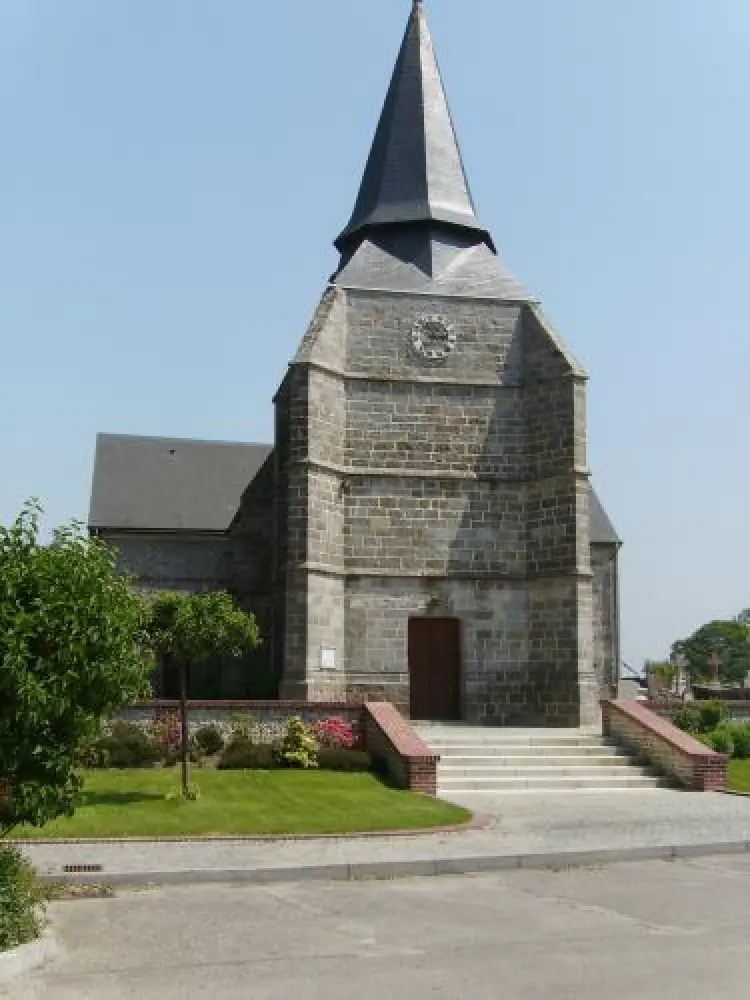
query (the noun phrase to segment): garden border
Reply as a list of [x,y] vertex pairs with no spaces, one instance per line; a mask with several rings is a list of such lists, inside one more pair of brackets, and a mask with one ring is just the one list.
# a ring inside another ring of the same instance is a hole
[[[391,703],[383,701],[317,702],[293,700],[281,701],[207,701],[195,700],[187,703],[188,712],[249,714],[257,714],[259,722],[265,714],[271,718],[302,716],[341,716],[350,720],[355,714],[354,727],[355,733],[362,738],[364,748],[374,758],[383,762],[391,778],[399,787],[435,797],[437,793],[437,778],[439,758],[422,740],[407,719]],[[179,710],[179,703],[171,700],[156,700],[141,703],[125,708],[119,717],[125,720],[134,713],[152,713],[154,722],[165,714]],[[212,724],[204,719],[202,724]]]

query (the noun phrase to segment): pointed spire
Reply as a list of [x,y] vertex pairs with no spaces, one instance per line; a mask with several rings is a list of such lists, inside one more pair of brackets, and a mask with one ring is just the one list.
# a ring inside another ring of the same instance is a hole
[[350,251],[366,233],[374,230],[429,225],[460,231],[495,250],[490,235],[477,219],[422,2],[414,0],[409,20],[351,220],[336,242],[339,251]]

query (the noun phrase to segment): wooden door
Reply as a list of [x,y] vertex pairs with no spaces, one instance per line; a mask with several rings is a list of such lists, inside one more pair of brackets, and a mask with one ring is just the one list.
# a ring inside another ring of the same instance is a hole
[[457,720],[461,718],[461,681],[460,624],[457,619],[439,618],[414,618],[409,621],[408,651],[410,682],[410,714],[412,719],[423,720]]

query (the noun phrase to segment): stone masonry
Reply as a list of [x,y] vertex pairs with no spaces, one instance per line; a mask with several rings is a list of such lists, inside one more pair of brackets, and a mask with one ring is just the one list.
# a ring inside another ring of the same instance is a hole
[[[385,697],[409,711],[408,618],[438,612],[462,621],[463,713],[471,721],[567,725],[596,720],[600,692],[593,665],[592,582],[587,516],[588,478],[585,450],[585,376],[532,306],[496,302],[329,289],[294,362],[280,404],[290,418],[277,422],[288,429],[289,442],[278,442],[288,458],[288,556],[283,696],[292,698]],[[444,362],[428,363],[415,353],[410,332],[423,314],[441,315],[456,331],[457,348]],[[322,665],[323,648],[337,651],[337,670]]]

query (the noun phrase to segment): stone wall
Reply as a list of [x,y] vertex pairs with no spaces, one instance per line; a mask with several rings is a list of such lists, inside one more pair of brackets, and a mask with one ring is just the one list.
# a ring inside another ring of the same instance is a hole
[[617,547],[612,545],[591,545],[591,551],[593,578],[593,627],[594,665],[600,697],[604,699],[617,697],[618,682],[617,631]]
[[273,522],[275,489],[275,454],[271,453],[243,494],[239,509],[230,526],[228,534],[228,574],[234,588],[245,595],[268,595],[272,589],[272,570],[274,559],[274,526]]
[[228,584],[228,547],[225,535],[196,533],[116,532],[100,531],[97,535],[117,549],[119,569],[133,576],[143,591],[173,590],[187,593],[208,589],[221,589]]
[[[307,726],[334,717],[343,719],[351,725],[358,739],[363,738],[361,705],[349,705],[336,702],[313,704],[306,702],[190,702],[188,713],[189,731],[191,735],[203,726],[217,726],[226,740],[230,735],[234,724],[239,722],[252,727],[253,739],[260,743],[273,742],[282,737],[290,718],[299,717]],[[145,728],[168,715],[179,713],[179,703],[172,701],[157,701],[125,708],[118,715],[118,719]]]

